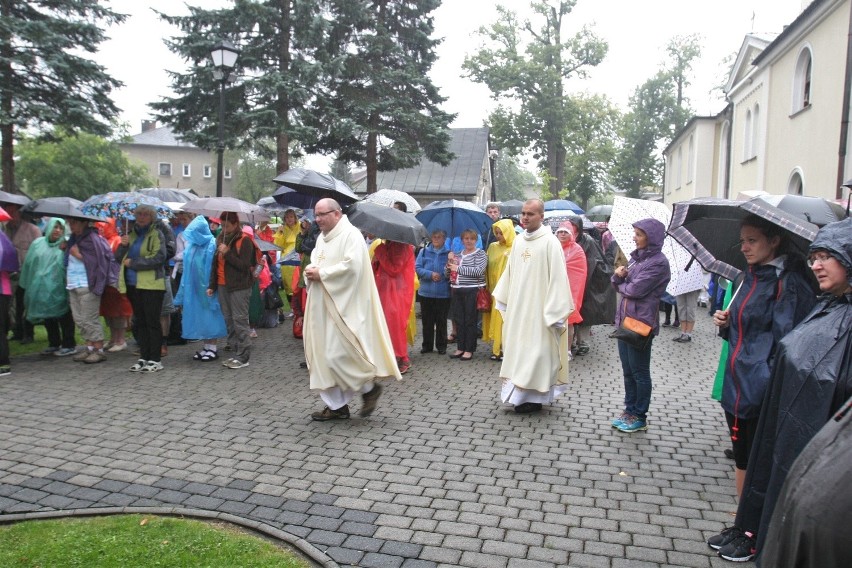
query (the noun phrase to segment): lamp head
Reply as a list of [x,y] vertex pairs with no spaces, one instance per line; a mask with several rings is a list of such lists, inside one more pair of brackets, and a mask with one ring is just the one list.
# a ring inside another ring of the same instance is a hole
[[232,69],[235,65],[240,52],[232,43],[226,40],[221,40],[211,51],[211,56],[214,67],[226,70]]

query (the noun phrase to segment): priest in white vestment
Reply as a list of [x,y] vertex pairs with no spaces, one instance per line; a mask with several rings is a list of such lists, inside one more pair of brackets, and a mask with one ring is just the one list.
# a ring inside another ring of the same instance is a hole
[[500,375],[502,381],[501,398],[503,402],[513,404],[517,413],[538,412],[544,403],[549,403],[567,389],[570,346],[565,322],[574,309],[561,244],[548,226],[543,224],[544,206],[542,200],[532,199],[524,204],[521,215],[521,223],[525,229],[515,240],[507,262],[506,268],[493,293],[498,308],[503,314],[503,346],[504,355]]
[[363,404],[359,414],[366,417],[373,412],[382,389],[374,380],[389,377],[401,378],[376,286],[367,247],[361,232],[344,216],[338,203],[332,199],[323,199],[317,202],[314,212],[317,224],[322,232],[311,255],[311,263],[306,267],[307,297],[304,319],[304,349],[310,376],[310,389],[318,391],[327,408],[310,416],[319,421],[350,418],[348,404],[358,393],[362,394]]

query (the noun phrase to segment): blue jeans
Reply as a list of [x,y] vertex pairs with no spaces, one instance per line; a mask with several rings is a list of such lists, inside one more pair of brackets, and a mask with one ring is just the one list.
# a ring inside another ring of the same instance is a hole
[[625,396],[624,411],[644,421],[649,408],[652,389],[652,382],[650,372],[651,346],[653,341],[649,342],[647,348],[643,350],[635,348],[623,341],[618,340],[618,349],[624,376]]

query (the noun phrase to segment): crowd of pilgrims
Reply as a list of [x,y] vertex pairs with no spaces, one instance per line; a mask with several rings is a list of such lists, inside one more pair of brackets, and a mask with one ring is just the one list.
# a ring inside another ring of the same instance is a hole
[[[19,270],[0,270],[0,376],[11,373],[7,338],[32,343],[34,324],[46,327],[49,346],[41,353],[95,365],[110,354],[130,349],[126,333],[132,330],[140,357],[130,371],[159,372],[170,344],[197,340],[201,347],[192,357],[202,363],[219,360],[221,347],[235,354],[223,364],[235,370],[248,365],[250,342],[258,327],[274,327],[292,317],[293,335],[300,337],[307,291],[301,277],[319,232],[316,224],[288,209],[277,229],[264,222],[255,227],[240,222],[235,213],[223,212],[221,218],[206,218],[179,211],[171,221],[158,219],[154,211],[138,207],[135,220],[128,224],[55,218],[23,219],[18,206],[6,206],[12,216],[0,238],[17,252]],[[742,229],[742,250],[749,266],[740,282],[730,283],[711,298],[710,314],[728,341],[720,358],[716,398],[720,399],[731,434],[737,494],[742,498],[735,525],[707,542],[727,560],[751,559],[766,542],[765,535],[784,480],[797,455],[852,393],[850,346],[852,271],[852,219],[823,227],[805,260],[787,253],[780,232],[764,222],[746,221]],[[494,302],[483,306],[481,289],[492,292],[502,274],[516,235],[522,231],[515,220],[501,217],[497,203],[485,208],[495,223],[486,236],[471,229],[454,236],[435,229],[423,247],[366,237],[381,303],[400,373],[411,371],[410,350],[416,338],[415,302],[419,302],[422,325],[420,352],[444,354],[460,362],[472,360],[479,341],[490,345],[489,360],[503,361],[502,318]],[[619,285],[632,262],[616,244],[605,223],[584,227],[581,217],[571,218],[553,229],[561,245],[575,310],[567,321],[573,357],[588,353],[590,326],[614,323]],[[638,419],[627,410],[612,425]],[[225,249],[235,256],[232,265],[222,261]],[[75,324],[85,344],[79,349],[75,341]],[[248,330],[238,323],[248,309]],[[286,313],[281,295],[285,295],[291,310]],[[809,266],[819,284],[819,291],[808,271]],[[232,266],[245,266],[243,274]]]

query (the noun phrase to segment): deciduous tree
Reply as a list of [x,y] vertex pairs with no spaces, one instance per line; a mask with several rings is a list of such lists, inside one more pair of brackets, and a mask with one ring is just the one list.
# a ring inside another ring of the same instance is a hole
[[578,202],[585,210],[594,198],[604,192],[615,160],[621,120],[621,114],[606,96],[598,95],[577,95],[569,98],[569,111],[568,133],[565,139],[566,155],[566,172],[565,183],[568,197]]
[[497,6],[498,20],[488,28],[480,28],[479,34],[488,42],[473,55],[466,57],[463,67],[469,77],[487,86],[501,105],[489,118],[496,146],[518,153],[525,149],[533,149],[549,181],[549,194],[556,198],[564,186],[567,150],[565,144],[569,126],[569,114],[565,94],[565,83],[570,78],[585,78],[590,68],[602,62],[608,50],[607,44],[586,27],[571,37],[565,37],[566,20],[576,4],[576,0],[536,0],[530,5],[541,23],[535,24],[531,21],[519,22],[515,13],[502,6]]
[[638,87],[630,99],[630,111],[625,117],[623,125],[623,141],[614,171],[613,180],[618,187],[627,190],[630,197],[640,197],[643,188],[662,186],[662,176],[663,166],[661,149],[686,123],[692,112],[684,92],[689,83],[689,74],[692,63],[701,54],[697,36],[674,37],[669,43],[667,49],[671,59],[654,76]]
[[445,101],[428,75],[436,58],[435,49],[439,41],[430,37],[434,30],[432,13],[439,4],[439,0],[330,0],[331,28],[325,64],[327,75],[318,92],[316,109],[310,122],[318,136],[307,145],[309,150],[335,154],[339,160],[366,166],[367,193],[376,192],[377,172],[414,167],[423,157],[446,166],[454,156],[449,150],[450,134],[448,128],[454,116],[441,110],[439,105]]
[[116,142],[88,133],[69,134],[58,129],[50,133],[51,141],[46,141],[24,136],[17,146],[17,172],[23,189],[32,197],[69,196],[82,201],[93,195],[106,193],[110,191],[128,191],[139,188],[152,186],[156,183],[151,179],[145,164],[132,164]]

